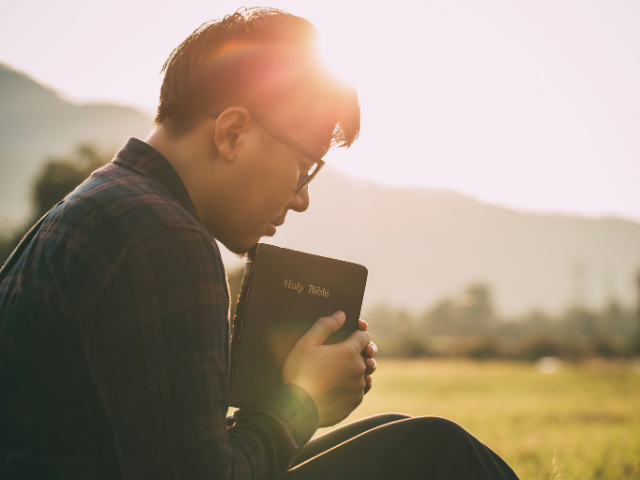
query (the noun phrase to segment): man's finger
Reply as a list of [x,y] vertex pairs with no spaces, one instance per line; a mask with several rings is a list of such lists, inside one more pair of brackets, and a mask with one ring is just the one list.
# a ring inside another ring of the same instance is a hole
[[373,374],[377,367],[377,362],[372,358],[365,358],[365,364],[366,368],[365,375],[369,375]]
[[377,345],[373,342],[371,341],[366,347],[364,351],[365,358],[366,357],[373,358],[377,353]]
[[303,336],[301,340],[318,345],[323,344],[331,334],[340,329],[344,323],[345,319],[345,313],[339,310],[330,316],[319,318],[304,336]]
[[355,344],[358,348],[358,352],[363,352],[365,348],[370,341],[371,337],[367,331],[357,330],[351,334],[343,343],[351,343]]
[[358,328],[361,330],[367,331],[368,329],[368,325],[366,321],[362,319],[359,319],[358,324]]
[[372,387],[372,378],[369,376],[365,376],[365,383],[364,394],[367,394],[368,392]]

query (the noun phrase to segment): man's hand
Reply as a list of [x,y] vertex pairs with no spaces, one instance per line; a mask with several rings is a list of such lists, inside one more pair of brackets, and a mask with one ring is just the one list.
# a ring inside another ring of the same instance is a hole
[[[366,385],[365,387],[364,394],[368,393],[368,392],[372,387],[372,380],[371,376],[375,370],[377,366],[376,362],[373,358],[377,353],[377,346],[374,342],[370,341],[363,352],[365,359],[366,370],[365,373],[365,381]],[[359,329],[364,331],[368,331],[368,325],[366,321],[359,319]]]
[[332,345],[322,345],[327,338],[341,327],[345,320],[344,312],[336,312],[331,316],[320,318],[296,344],[284,362],[282,377],[284,382],[296,384],[305,389],[313,399],[318,409],[321,427],[333,425],[347,417],[362,401],[366,385],[365,374],[370,368],[363,360],[362,353],[370,342],[370,336],[366,329],[359,329],[342,342]]

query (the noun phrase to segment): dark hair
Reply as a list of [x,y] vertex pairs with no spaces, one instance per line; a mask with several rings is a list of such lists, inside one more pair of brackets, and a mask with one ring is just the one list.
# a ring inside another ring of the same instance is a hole
[[[204,24],[197,29],[172,52],[162,68],[165,75],[162,84],[156,124],[165,124],[171,133],[178,136],[189,131],[211,111],[221,111],[231,106],[240,105],[267,117],[269,109],[297,95],[302,101],[297,107],[304,111],[305,103],[316,106],[313,115],[320,115],[323,123],[328,122],[333,126],[332,145],[350,146],[358,136],[360,125],[360,112],[356,90],[339,82],[323,69],[315,50],[316,29],[310,22],[282,11],[268,8],[241,8],[233,14]],[[320,113],[317,105],[322,105]]]

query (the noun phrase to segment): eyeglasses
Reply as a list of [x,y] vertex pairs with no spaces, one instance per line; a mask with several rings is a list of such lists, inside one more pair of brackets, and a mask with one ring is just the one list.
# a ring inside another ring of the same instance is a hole
[[299,179],[296,191],[298,193],[309,184],[321,169],[325,163],[322,159],[314,154],[295,140],[283,132],[269,124],[267,121],[251,113],[250,112],[251,117],[261,126],[268,135],[300,153],[313,162],[313,165],[308,169],[306,173],[303,173]]
[[[261,126],[268,135],[303,155],[308,159],[314,163],[305,173],[301,174],[296,189],[297,194],[310,183],[325,164],[323,160],[285,133],[269,124],[266,120],[249,112],[253,120]],[[219,115],[208,114],[213,118],[217,118]]]

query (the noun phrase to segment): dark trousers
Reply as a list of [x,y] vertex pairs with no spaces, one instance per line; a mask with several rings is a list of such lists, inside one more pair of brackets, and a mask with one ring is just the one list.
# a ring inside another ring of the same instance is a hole
[[458,480],[471,479],[477,480],[518,479],[517,475],[502,459],[472,435],[456,423],[440,417],[411,417],[400,414],[385,414],[366,418],[333,430],[310,441],[300,454],[295,465],[286,475],[285,480],[320,479],[336,480],[421,479],[437,480],[452,479]]

